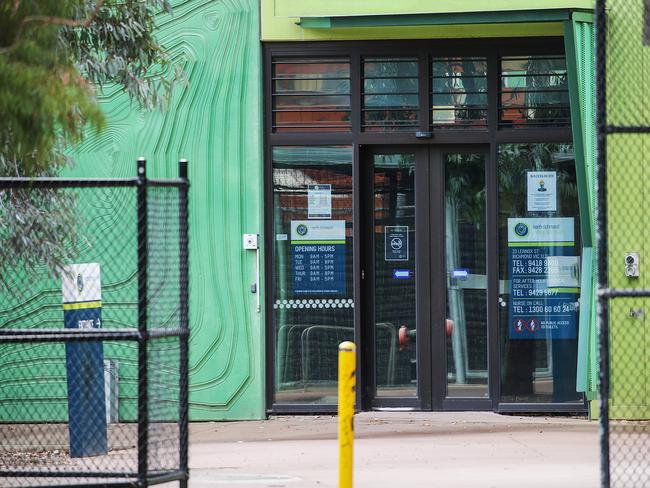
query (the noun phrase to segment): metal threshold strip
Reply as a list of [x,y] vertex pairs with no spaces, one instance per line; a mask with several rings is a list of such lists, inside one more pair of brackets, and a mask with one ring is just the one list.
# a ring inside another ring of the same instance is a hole
[[493,24],[561,22],[571,20],[574,13],[591,15],[594,11],[582,9],[540,9],[536,10],[497,11],[483,12],[433,13],[377,15],[333,16],[307,17],[299,17],[295,23],[306,29],[326,29],[372,27],[421,26],[444,25]]

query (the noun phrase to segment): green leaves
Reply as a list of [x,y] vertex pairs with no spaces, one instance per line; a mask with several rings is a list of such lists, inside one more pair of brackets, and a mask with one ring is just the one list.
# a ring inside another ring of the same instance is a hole
[[144,108],[151,109],[161,105],[169,95],[174,84],[182,78],[180,71],[171,69],[171,62],[166,52],[157,42],[154,35],[156,14],[162,11],[171,12],[171,3],[167,0],[113,0],[104,2],[98,9],[94,2],[84,1],[76,14],[80,18],[93,18],[90,23],[83,27],[66,27],[62,33],[62,37],[76,63],[79,70],[86,78],[100,88],[108,84],[117,84]]
[[[145,109],[157,108],[167,99],[175,82],[183,78],[181,72],[173,66],[167,54],[154,37],[156,14],[171,11],[170,1],[164,0],[0,0],[0,176],[55,176],[69,161],[64,152],[66,148],[81,141],[88,130],[100,131],[106,122],[97,100],[97,92],[107,85],[118,85]],[[73,196],[60,190],[14,191],[0,189],[0,288],[5,267],[23,266],[28,273],[44,264],[54,273],[74,257],[77,215]]]
[[163,11],[171,11],[169,0],[40,0],[36,2],[18,1],[0,4],[0,113],[3,119],[0,128],[0,158],[17,162],[23,176],[36,176],[53,167],[60,168],[66,161],[62,151],[65,146],[79,142],[88,128],[101,129],[106,121],[96,100],[96,91],[108,84],[117,84],[144,108],[149,109],[160,106],[169,95],[175,82],[182,78],[178,70],[172,70],[169,58],[154,36],[156,13]]
[[[0,29],[2,33],[0,49],[0,109],[3,119],[0,129],[0,158],[21,163],[22,175],[38,175],[53,165],[59,166],[62,162],[56,151],[60,138],[65,137],[75,141],[80,137],[81,128],[77,119],[84,115],[97,125],[101,125],[101,119],[88,103],[86,84],[74,84],[74,66],[59,46],[59,26],[52,23],[37,21],[32,3],[16,2],[11,9],[5,4],[0,12]],[[57,8],[51,1],[39,6],[39,16],[52,19],[58,13],[65,14],[69,9],[69,2],[63,1]]]

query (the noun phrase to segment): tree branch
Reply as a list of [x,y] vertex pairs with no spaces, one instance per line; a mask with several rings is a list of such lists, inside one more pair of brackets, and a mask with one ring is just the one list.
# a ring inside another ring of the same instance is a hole
[[[61,17],[37,15],[29,16],[25,17],[21,22],[13,42],[8,46],[0,49],[0,54],[5,54],[12,51],[16,48],[25,28],[27,24],[34,23],[38,23],[71,27],[88,27],[90,24],[96,17],[105,0],[98,0],[97,4],[90,15],[84,19],[74,20]],[[14,8],[16,11],[21,0],[15,0]]]

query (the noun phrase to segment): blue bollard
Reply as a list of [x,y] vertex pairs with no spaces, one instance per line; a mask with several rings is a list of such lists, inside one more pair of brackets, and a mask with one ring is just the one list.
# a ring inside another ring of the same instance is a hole
[[[66,361],[68,396],[68,416],[70,451],[70,457],[80,457],[101,455],[108,453],[103,356],[103,342],[66,342]],[[70,329],[80,329],[101,328],[101,290],[99,278],[99,263],[70,265],[63,271],[64,327]]]

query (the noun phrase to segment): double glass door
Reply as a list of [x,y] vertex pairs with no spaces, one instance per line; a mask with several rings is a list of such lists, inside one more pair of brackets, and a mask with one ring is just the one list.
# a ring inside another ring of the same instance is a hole
[[498,298],[498,281],[487,243],[497,238],[487,230],[496,227],[496,221],[489,221],[489,202],[495,199],[487,183],[489,148],[485,146],[468,146],[369,147],[363,152],[365,183],[364,193],[365,239],[362,281],[366,298],[363,332],[367,346],[365,357],[366,378],[370,379],[367,394],[372,407],[408,407],[426,409],[492,409],[490,366],[496,333],[490,315],[498,312],[488,307],[490,294]]

